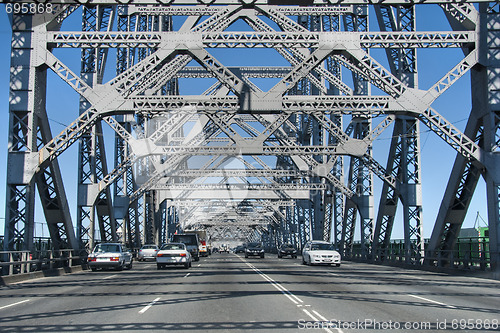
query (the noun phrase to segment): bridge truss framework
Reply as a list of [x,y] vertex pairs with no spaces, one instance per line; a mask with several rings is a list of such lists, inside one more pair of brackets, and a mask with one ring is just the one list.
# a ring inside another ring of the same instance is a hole
[[[206,228],[215,239],[236,238],[242,240],[266,239],[271,245],[286,241],[301,246],[307,239],[323,239],[337,243],[347,257],[352,254],[355,233],[359,231],[363,257],[382,262],[386,256],[394,224],[403,223],[405,260],[415,264],[432,257],[447,258],[455,243],[480,177],[486,181],[491,264],[494,270],[500,270],[500,51],[500,4],[486,1],[367,1],[356,0],[312,1],[306,6],[268,4],[263,0],[166,1],[140,0],[128,5],[110,0],[66,1],[52,1],[50,13],[11,16],[13,29],[9,111],[9,136],[4,250],[31,249],[33,244],[35,201],[39,198],[54,247],[79,249],[92,246],[97,240],[124,240],[132,246],[163,241],[180,228]],[[446,142],[457,154],[425,256],[422,223],[422,196],[420,138],[422,124]],[[48,70],[54,73],[80,95],[79,117],[60,134],[52,134],[46,104]],[[466,73],[471,73],[472,109],[463,133],[431,106],[433,102]],[[426,91],[418,88],[417,49],[460,48],[464,57]],[[212,54],[234,48],[274,50],[288,65],[227,67]],[[79,148],[76,222],[72,219],[58,157],[76,143]],[[450,23],[451,31],[417,31],[415,7],[430,4],[441,7]],[[374,141],[384,130],[393,130],[387,161],[377,161],[373,156]],[[182,83],[189,79],[209,79],[212,83],[201,95],[182,95]],[[62,49],[77,49],[81,51],[80,74],[55,55]],[[72,15],[82,15],[82,28],[78,31],[64,31],[65,20]],[[378,211],[374,203],[374,177],[383,180]],[[266,92],[253,82],[257,79],[272,79],[275,84]],[[374,49],[385,49],[387,67],[369,53]],[[103,125],[115,132],[113,143],[105,142]],[[106,150],[114,150],[113,169],[109,171]],[[369,15],[379,23],[375,32],[370,30]],[[105,71],[117,70],[113,78],[105,82]],[[395,221],[398,205],[402,208],[403,221]],[[245,31],[230,28],[244,21]]]

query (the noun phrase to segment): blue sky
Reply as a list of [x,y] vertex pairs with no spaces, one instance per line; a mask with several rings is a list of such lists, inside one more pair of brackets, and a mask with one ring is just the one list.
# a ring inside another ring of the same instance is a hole
[[[439,207],[456,154],[447,144],[422,125],[421,145],[422,165],[424,237],[430,236]],[[75,92],[52,73],[49,72],[47,106],[53,136],[60,132],[78,116],[78,98]],[[11,32],[8,19],[3,5],[0,5],[0,40],[3,46],[0,50],[0,111],[4,115],[0,124],[0,168],[6,170],[8,131],[8,97]],[[418,50],[419,88],[428,89],[464,56],[459,49],[445,50],[430,49],[428,50]],[[470,85],[469,76],[467,75],[461,79],[432,105],[435,109],[463,131],[470,109]],[[75,144],[59,158],[74,225],[76,221],[74,215],[76,211],[76,171],[77,145]],[[429,6],[425,7],[419,6],[417,10],[417,29],[430,31],[449,30],[448,24],[439,8]],[[249,57],[247,50],[232,50],[232,52],[210,51],[226,66],[246,65],[264,65],[265,53]],[[485,219],[487,215],[486,196],[484,181],[480,180],[464,226],[473,228],[477,212]],[[374,143],[374,155],[381,164],[385,166],[392,128],[384,132]],[[64,50],[56,54],[77,73],[79,72],[79,50]],[[4,233],[5,203],[5,171],[0,176],[0,235]],[[44,219],[42,209],[37,205],[35,219],[37,223],[36,236],[48,236],[47,231],[42,227]],[[393,238],[403,238],[401,215],[395,225]],[[375,185],[375,209],[378,209],[378,194],[381,190],[381,182],[376,178]],[[372,54],[380,63],[387,63],[382,50],[376,50]],[[205,89],[200,86],[195,90],[189,91],[181,86],[181,94],[196,94]],[[73,15],[68,23],[80,27],[81,18]],[[112,169],[112,149],[108,149],[108,170]],[[114,74],[109,70],[105,78],[110,79]],[[113,135],[107,128],[105,134]],[[373,16],[371,26],[376,23]],[[108,140],[114,140],[110,135]]]

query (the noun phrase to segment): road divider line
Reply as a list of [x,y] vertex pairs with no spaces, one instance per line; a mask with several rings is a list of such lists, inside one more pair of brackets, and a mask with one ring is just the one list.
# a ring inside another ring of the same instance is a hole
[[118,276],[116,274],[114,275],[108,276],[104,278],[101,279],[104,280],[112,278]]
[[[307,310],[303,308],[303,312],[310,317],[313,321],[318,322],[322,321],[326,323],[328,320],[317,312],[317,311],[312,310],[312,312],[314,312],[317,317],[316,317]],[[323,328],[326,332],[333,333],[328,327],[323,327]],[[338,328],[336,328],[337,332],[342,333],[344,332]],[[317,318],[318,317],[320,318]]]
[[12,304],[0,307],[0,310],[14,306],[30,301],[29,299],[21,301],[20,301]]
[[295,304],[297,305],[304,302],[301,299],[292,293],[280,284],[265,274],[257,268],[246,261],[245,264],[248,266],[267,281],[283,294],[288,298]]
[[415,298],[426,301],[432,303],[436,304],[450,308],[456,309],[456,307],[451,305],[446,304],[441,302],[436,301],[422,297],[414,295],[409,294],[409,296]]
[[158,301],[161,299],[158,297],[138,312],[141,314],[145,313],[148,310]]
[[187,273],[184,277],[185,278],[189,276],[190,274],[191,273]]

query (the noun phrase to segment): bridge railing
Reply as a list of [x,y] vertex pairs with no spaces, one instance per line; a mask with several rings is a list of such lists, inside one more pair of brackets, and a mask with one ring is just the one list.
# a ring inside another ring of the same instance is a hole
[[35,272],[35,271],[48,270],[63,267],[70,267],[80,265],[85,263],[87,258],[86,254],[70,249],[64,249],[60,250],[45,250],[32,252],[28,251],[0,251],[0,276],[7,276],[11,275]]
[[363,252],[359,243],[354,244],[352,251],[344,253],[345,259],[360,260],[380,263],[395,264],[409,264],[417,266],[421,266],[447,268],[468,270],[472,269],[479,270],[486,270],[490,268],[490,257],[489,242],[488,238],[480,237],[467,238],[459,239],[453,250],[431,252],[426,249],[423,253],[409,253],[404,248],[404,243],[401,241],[395,241],[391,243],[389,247],[384,250],[380,249],[376,252],[370,253]]

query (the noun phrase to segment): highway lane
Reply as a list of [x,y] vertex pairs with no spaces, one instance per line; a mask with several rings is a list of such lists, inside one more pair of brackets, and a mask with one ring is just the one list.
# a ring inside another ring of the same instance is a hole
[[126,332],[170,331],[187,332],[211,331],[230,332],[296,332],[305,331],[332,332],[380,332],[392,329],[399,332],[448,331],[475,332],[479,328],[500,331],[500,282],[482,279],[456,276],[357,263],[344,263],[341,267],[305,266],[297,259],[277,259],[275,255],[267,255],[265,259],[255,258],[244,259],[241,255],[227,254],[217,254],[193,263],[192,269],[170,268],[158,271],[154,263],[135,263],[131,271],[87,271],[60,277],[43,278],[0,288],[0,331],[21,332]]

